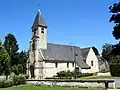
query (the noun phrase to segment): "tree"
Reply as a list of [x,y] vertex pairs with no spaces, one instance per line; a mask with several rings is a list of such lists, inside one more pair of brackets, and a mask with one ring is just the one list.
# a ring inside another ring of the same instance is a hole
[[99,53],[96,47],[93,46],[92,48],[95,54],[95,55],[99,55]]
[[113,56],[112,59],[110,66],[110,72],[112,76],[120,76],[120,55],[115,55],[117,56]]
[[21,73],[25,74],[26,72],[26,68],[27,70],[26,66],[28,57],[28,53],[24,51],[21,51],[19,55],[19,64],[21,64],[23,68],[23,72]]
[[120,10],[120,2],[116,3],[115,3],[111,6],[109,8],[110,13],[113,13],[109,21],[110,22],[114,22],[115,24],[115,26],[113,28],[113,32],[112,33],[116,40],[120,39],[120,12],[119,14]]
[[105,43],[102,48],[102,57],[104,58],[109,62],[110,62],[111,54],[111,53],[113,49],[112,45],[113,46],[112,44]]
[[113,44],[113,49],[111,53],[113,56],[120,55],[120,41],[118,44],[114,45]]
[[4,74],[6,76],[6,80],[7,78],[10,73],[10,59],[9,55],[3,46],[1,40],[0,43],[0,75]]
[[18,53],[19,55],[18,51],[19,47],[18,46],[17,41],[14,35],[9,33],[7,36],[5,36],[4,46],[8,53],[10,57],[10,65],[13,66],[18,64],[18,57],[19,59],[18,55],[19,57]]

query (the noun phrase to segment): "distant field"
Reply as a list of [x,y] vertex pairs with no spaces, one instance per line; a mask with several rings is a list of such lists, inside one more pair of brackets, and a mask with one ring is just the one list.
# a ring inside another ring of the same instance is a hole
[[79,79],[120,79],[120,77],[116,77],[108,76],[89,76],[87,77],[82,77]]
[[98,88],[81,88],[67,87],[55,87],[45,86],[41,86],[27,85],[23,85],[21,86],[17,86],[8,88],[0,89],[1,90],[102,90]]

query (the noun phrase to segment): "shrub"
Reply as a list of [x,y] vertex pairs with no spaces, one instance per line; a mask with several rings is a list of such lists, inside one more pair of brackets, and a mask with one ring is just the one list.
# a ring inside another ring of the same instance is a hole
[[13,86],[13,82],[11,81],[4,81],[4,88],[10,87]]
[[11,81],[0,81],[0,88],[5,88],[13,86],[13,82]]
[[18,85],[20,83],[18,82],[19,80],[18,76],[13,76],[12,80],[14,85]]
[[110,66],[110,70],[111,76],[120,76],[120,65],[118,64],[111,64]]
[[18,82],[19,86],[21,84],[26,84],[26,78],[22,76],[19,76],[18,80],[19,78]]
[[0,83],[0,88],[3,88],[4,86],[4,80],[1,80]]
[[120,56],[118,55],[114,56],[113,55],[112,60],[110,66],[110,70],[111,76],[120,76]]
[[25,84],[26,82],[26,78],[22,76],[14,76],[12,80],[13,80],[13,84],[16,85]]

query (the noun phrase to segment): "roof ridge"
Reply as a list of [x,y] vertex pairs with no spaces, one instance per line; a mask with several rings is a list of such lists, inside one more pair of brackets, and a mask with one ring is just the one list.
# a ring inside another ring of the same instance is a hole
[[[70,47],[72,45],[62,44],[56,43],[58,44],[54,43],[48,43],[46,44],[51,44],[64,46],[69,46]],[[82,49],[80,47],[75,45],[75,47]],[[73,44],[72,47],[74,47]]]

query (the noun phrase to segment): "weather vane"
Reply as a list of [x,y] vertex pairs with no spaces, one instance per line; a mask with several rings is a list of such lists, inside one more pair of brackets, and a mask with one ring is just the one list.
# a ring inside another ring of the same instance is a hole
[[40,4],[38,4],[38,9],[40,9]]

